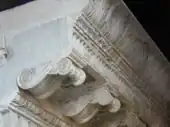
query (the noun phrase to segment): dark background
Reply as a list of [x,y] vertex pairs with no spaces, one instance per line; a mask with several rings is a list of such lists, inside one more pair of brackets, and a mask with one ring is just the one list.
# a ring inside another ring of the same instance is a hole
[[[127,5],[137,18],[139,21],[155,42],[163,53],[168,59],[170,62],[170,50],[168,44],[170,35],[168,34],[170,21],[169,23],[170,13],[168,3],[170,0],[124,0]],[[0,11],[14,7],[31,1],[33,0],[0,0]]]
[[125,2],[136,17],[142,25],[144,28],[155,42],[160,49],[163,53],[168,59],[170,62],[170,55],[169,42],[170,38],[169,40],[170,35],[168,34],[170,22],[170,8],[169,4],[170,0],[124,0]]

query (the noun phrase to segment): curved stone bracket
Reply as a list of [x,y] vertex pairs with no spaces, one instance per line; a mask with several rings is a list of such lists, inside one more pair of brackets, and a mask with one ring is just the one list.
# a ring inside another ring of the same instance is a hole
[[17,85],[21,88],[25,90],[27,90],[35,87],[38,83],[44,79],[51,70],[52,68],[53,67],[48,64],[45,64],[34,68],[32,68],[23,70],[21,74],[18,76],[17,81]]
[[76,100],[69,100],[69,102],[66,102],[66,103],[62,105],[62,110],[64,115],[73,119],[76,123],[81,124],[83,124],[89,122],[99,111],[100,106],[95,104],[93,104],[91,103],[92,97],[91,95],[83,95],[85,96],[81,96]]
[[92,102],[93,104],[97,103],[102,106],[108,106],[108,111],[112,113],[116,113],[121,107],[121,103],[118,99],[113,97],[108,90],[104,87],[100,88],[94,91],[94,97]]
[[50,63],[43,64],[34,68],[26,69],[18,76],[17,81],[17,85],[22,89],[27,90],[37,97],[37,98],[42,99],[48,98],[50,96],[62,85],[64,84],[64,80],[65,82],[68,78],[70,79],[68,83],[73,85],[76,86],[83,84],[86,78],[86,76],[85,72],[81,69],[75,66],[70,59],[66,58],[65,58],[55,65]]
[[58,74],[65,76],[68,76],[71,80],[70,84],[73,84],[74,86],[78,86],[84,83],[86,78],[86,76],[85,72],[81,69],[75,66],[70,59],[66,58],[62,59],[58,64],[57,62],[57,67],[56,65],[58,72]]

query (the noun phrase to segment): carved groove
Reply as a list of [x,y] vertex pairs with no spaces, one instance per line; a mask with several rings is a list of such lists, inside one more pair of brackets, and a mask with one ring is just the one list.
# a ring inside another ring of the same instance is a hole
[[21,110],[25,110],[25,112],[29,112],[33,115],[29,116],[31,117],[31,116],[36,119],[38,117],[40,119],[41,119],[50,125],[52,125],[54,127],[58,126],[61,127],[59,126],[64,127],[70,127],[72,126],[62,120],[56,116],[36,105],[32,102],[28,100],[25,99],[25,98],[18,94],[16,98],[13,101],[11,105],[12,106],[13,106],[20,109]]
[[[135,87],[140,91],[141,91],[143,95],[142,95],[145,99],[146,104],[152,112],[158,112],[161,114],[165,114],[162,112],[164,112],[166,108],[164,100],[158,95],[153,92],[155,91],[151,91],[149,92],[146,90],[150,89],[150,86],[139,78],[139,77],[132,67],[122,54],[118,51],[115,48],[106,38],[106,36],[102,35],[99,30],[94,27],[94,24],[84,15],[86,14],[82,14],[78,19],[74,27],[75,31],[74,35],[79,36],[78,39],[84,38],[80,42],[87,50],[91,54],[95,55],[98,60],[104,65],[104,67],[110,70],[116,74],[122,82],[124,82],[129,88],[134,87]],[[96,48],[97,52],[93,50]],[[162,102],[163,106],[159,104]],[[144,58],[147,59],[147,56]],[[134,91],[134,93],[138,93],[136,92]]]

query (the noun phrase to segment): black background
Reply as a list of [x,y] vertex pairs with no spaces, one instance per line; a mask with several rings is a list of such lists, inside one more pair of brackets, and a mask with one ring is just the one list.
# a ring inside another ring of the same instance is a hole
[[170,8],[169,4],[170,0],[124,0],[125,2],[133,13],[137,18],[142,25],[151,37],[152,38],[163,53],[168,59],[170,62],[170,49],[168,43],[169,45],[170,36],[168,32],[169,30],[170,20]]
[[[152,38],[158,46],[163,53],[168,59],[170,62],[170,49],[168,43],[169,45],[170,36],[168,32],[169,30],[170,19],[169,21],[170,16],[169,5],[168,5],[170,0],[124,0],[124,1],[137,18],[142,25]],[[14,7],[31,1],[33,0],[0,0],[0,11]]]

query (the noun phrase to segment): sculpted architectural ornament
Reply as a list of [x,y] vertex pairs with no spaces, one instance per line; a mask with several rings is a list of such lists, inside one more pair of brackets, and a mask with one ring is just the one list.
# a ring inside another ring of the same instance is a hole
[[93,118],[97,116],[101,109],[111,113],[117,113],[121,107],[120,101],[112,96],[104,87],[102,88],[95,88],[95,84],[91,83],[93,84],[85,84],[79,87],[75,88],[62,88],[62,90],[58,90],[54,96],[53,94],[50,100],[55,104],[60,105],[59,107],[63,114],[64,115],[74,120],[76,123],[81,124],[85,124],[92,120]]
[[9,109],[15,112],[18,112],[22,117],[22,115],[26,117],[31,121],[43,127],[47,126],[52,127],[60,126],[63,127],[70,127],[73,125],[68,125],[70,124],[64,121],[60,118],[46,110],[42,108],[38,105],[29,100],[28,100],[24,97],[22,97],[22,96],[18,94],[9,107]]
[[83,95],[85,96],[81,96],[77,99],[79,100],[70,100],[68,103],[64,104],[63,105],[63,109],[64,115],[71,118],[79,124],[83,124],[89,122],[99,111],[99,105],[95,104],[93,104],[91,103],[92,99],[93,98],[89,96],[91,95]]
[[61,84],[62,86],[66,80],[70,80],[66,82],[68,83],[68,84],[76,86],[81,85],[83,84],[86,78],[86,76],[85,72],[81,69],[75,66],[70,59],[66,58],[63,58],[59,63],[53,64],[49,63],[33,68],[24,70],[19,76],[18,75],[17,82],[18,86],[22,89],[27,90],[32,93],[35,97],[41,99],[45,99],[51,96],[56,90],[60,88]]
[[[102,111],[102,105],[101,105],[97,103],[95,103],[92,101],[93,99],[94,98],[90,97],[88,95],[86,96],[79,97],[79,99],[75,101],[76,100],[71,100],[66,104],[64,104],[62,110],[64,111],[64,115],[71,118],[79,124],[84,124],[88,122],[94,118],[99,112],[101,109]],[[114,113],[116,113],[120,107],[115,110],[112,109],[117,106],[117,104],[113,104],[111,106],[109,105],[104,105],[109,107],[108,108],[109,112]],[[120,103],[119,101],[118,103]]]
[[[83,10],[81,15],[77,17],[78,14],[87,1],[74,0],[76,1],[69,0],[68,3],[63,1],[50,0],[51,2],[44,0],[38,0],[25,6],[27,11],[34,6],[38,11],[34,9],[35,17],[24,18],[24,23],[13,25],[10,21],[17,22],[16,18],[9,21],[9,27],[4,27],[0,29],[0,33],[7,33],[3,36],[7,37],[7,43],[12,53],[12,57],[6,65],[0,67],[0,86],[2,93],[7,94],[16,88],[16,78],[20,93],[9,106],[10,110],[17,112],[42,126],[57,127],[113,127],[143,127],[157,125],[160,127],[166,127],[166,104],[167,100],[166,96],[162,96],[169,82],[170,68],[168,63],[152,41],[133,16],[121,0],[91,0],[87,7]],[[5,48],[0,49],[0,60],[5,60],[8,52]],[[16,11],[17,15],[23,10],[20,8],[13,11],[5,12],[5,16],[10,17]],[[15,87],[7,87],[9,88],[7,93],[1,84],[13,84]],[[69,7],[76,3],[81,5],[69,11]],[[6,17],[2,18],[0,12],[0,24],[5,22]],[[44,8],[50,5],[46,12],[44,14]],[[19,15],[21,17],[27,16],[24,14]],[[2,104],[0,95],[0,106]],[[71,20],[77,18],[75,22]],[[4,103],[8,102],[4,98]],[[159,94],[159,86],[161,91]],[[28,95],[29,97],[23,96]]]
[[121,103],[119,99],[118,101],[118,99],[113,97],[109,91],[104,87],[100,88],[99,88],[94,91],[94,98],[92,103],[97,103],[102,106],[108,106],[108,111],[112,113],[114,113],[118,112],[121,107]]
[[[21,6],[16,7],[2,12],[0,12],[0,27],[1,25],[0,32],[0,67],[0,88],[1,92],[0,99],[0,105],[4,105],[2,106],[6,108],[15,96],[18,91],[16,83],[16,79],[18,75],[20,75],[23,70],[26,69],[34,68],[41,65],[52,61],[57,62],[63,58],[68,56],[72,50],[72,28],[74,22],[76,18],[81,12],[84,7],[88,4],[88,0],[55,0],[49,0],[48,2],[45,0],[39,0],[30,2]],[[1,45],[5,42],[7,49],[10,54],[7,60],[6,64],[4,64],[6,55],[6,50],[2,49]],[[7,99],[3,99],[7,96],[11,96]],[[78,5],[73,8],[72,7],[76,4]],[[4,86],[8,87],[7,90]],[[21,16],[23,20],[20,20]]]
[[84,83],[85,79],[86,79],[86,75],[84,71],[81,69],[75,66],[70,59],[66,58],[64,59],[62,59],[58,64],[57,62],[56,70],[58,70],[58,74],[60,75],[67,76],[69,77],[71,81],[68,83],[75,85],[73,86],[78,86]]
[[[74,26],[75,34],[80,41],[76,43],[77,45],[76,49],[82,56],[82,58],[88,61],[87,63],[97,70],[102,75],[112,83],[114,83],[112,86],[120,92],[131,104],[141,118],[148,123],[152,125],[154,122],[158,124],[166,123],[164,118],[166,118],[166,99],[162,97],[161,93],[159,91],[153,84],[158,84],[155,86],[160,87],[161,81],[164,81],[164,86],[161,86],[161,91],[166,91],[165,87],[169,80],[167,76],[170,72],[165,69],[165,65],[169,70],[169,66],[168,62],[157,48],[156,46],[143,29],[139,24],[139,23],[124,5],[124,3],[116,4],[109,0],[94,1],[84,10],[82,14],[78,19]],[[116,31],[122,30],[120,36],[117,37],[120,39],[115,39],[118,35],[114,33],[114,29]],[[105,15],[107,9],[111,15],[108,19]],[[162,118],[160,123],[152,118],[153,117],[156,119],[160,119],[160,115]],[[89,60],[84,56],[92,55],[93,57]],[[116,25],[110,20],[116,20],[116,18],[118,23]],[[160,70],[163,76],[158,75]],[[79,50],[84,48],[84,53]],[[155,76],[149,75],[153,72]],[[154,65],[156,66],[151,66],[151,64],[158,63]],[[115,27],[116,28],[111,30],[111,27]],[[101,9],[98,7],[102,5]],[[128,41],[130,44],[126,45]],[[108,25],[109,27],[104,27]],[[121,1],[117,1],[118,3]],[[161,76],[161,80],[159,80]],[[115,8],[117,9],[110,9]]]
[[[120,101],[112,96],[108,90],[103,86],[102,86],[105,81],[101,76],[92,69],[85,72],[78,66],[73,63],[73,61],[78,61],[78,59],[75,59],[74,56],[69,56],[73,58],[64,58],[59,63],[53,64],[47,63],[37,67],[25,70],[18,76],[17,83],[21,89],[29,91],[35,98],[40,99],[49,99],[55,105],[60,105],[60,109],[63,113],[63,115],[68,117],[72,119],[79,124],[83,124],[88,122],[94,118],[103,107],[107,107],[107,111],[112,113],[116,113],[120,109],[121,105]],[[78,87],[69,88],[65,83],[76,86]],[[88,75],[85,74],[88,73]]]

